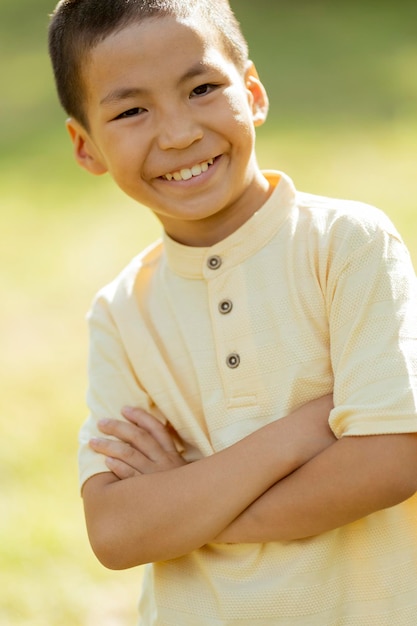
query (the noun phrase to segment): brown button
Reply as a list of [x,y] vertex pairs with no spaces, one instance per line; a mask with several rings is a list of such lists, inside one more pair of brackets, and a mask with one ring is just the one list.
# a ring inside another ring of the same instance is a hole
[[222,264],[222,260],[219,256],[215,255],[209,258],[207,262],[207,266],[211,269],[214,270],[219,269]]
[[238,367],[240,363],[240,357],[239,355],[235,353],[231,353],[226,359],[226,363],[229,368],[234,369]]
[[229,299],[225,299],[219,303],[219,312],[224,315],[230,313],[233,307],[233,303]]

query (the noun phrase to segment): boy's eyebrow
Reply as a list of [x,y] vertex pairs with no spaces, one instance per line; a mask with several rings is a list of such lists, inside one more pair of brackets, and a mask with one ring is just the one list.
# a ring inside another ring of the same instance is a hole
[[207,64],[202,61],[195,64],[188,69],[180,79],[179,82],[180,83],[186,82],[188,80],[198,76],[205,73],[209,71],[217,68],[211,64]]
[[[138,87],[122,87],[111,91],[100,100],[100,105],[107,105],[112,104],[135,97],[146,95],[149,90]],[[179,84],[183,83],[208,71],[215,69],[212,65],[207,64],[203,62],[198,62],[187,70],[179,79]]]
[[146,92],[146,90],[139,88],[133,88],[128,87],[124,88],[119,88],[112,91],[102,98],[99,105],[108,105],[140,95],[144,95]]

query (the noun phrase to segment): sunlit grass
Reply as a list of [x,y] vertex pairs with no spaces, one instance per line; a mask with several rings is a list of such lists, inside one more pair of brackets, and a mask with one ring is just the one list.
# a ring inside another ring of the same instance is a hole
[[[77,478],[77,432],[86,412],[85,404],[87,333],[84,319],[95,290],[113,277],[131,257],[159,234],[156,224],[145,212],[127,200],[107,181],[90,179],[71,163],[68,176],[49,184],[47,176],[34,176],[30,163],[27,172],[28,185],[17,184],[23,174],[20,168],[1,180],[2,204],[8,214],[2,213],[2,245],[0,249],[0,287],[3,297],[0,309],[0,366],[2,381],[0,435],[0,456],[4,469],[0,476],[0,536],[4,538],[0,544],[0,623],[9,625],[52,626],[118,626],[135,622],[136,604],[140,586],[140,572],[109,573],[95,560],[87,541]],[[74,192],[67,191],[74,184]]]

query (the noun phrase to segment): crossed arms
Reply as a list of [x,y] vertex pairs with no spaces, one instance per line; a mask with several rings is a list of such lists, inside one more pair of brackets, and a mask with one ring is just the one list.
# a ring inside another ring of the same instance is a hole
[[230,447],[209,457],[187,464],[176,450],[170,430],[150,415],[138,409],[123,410],[124,420],[106,420],[100,424],[101,431],[118,439],[97,438],[89,444],[95,451],[106,456],[109,472],[93,476],[84,484],[83,495],[87,526],[92,547],[101,562],[111,569],[124,569],[144,563],[179,557],[210,542],[261,542],[296,539],[319,534],[346,524],[381,509],[395,505],[412,496],[417,489],[417,434],[378,435],[335,439],[328,426],[328,416],[332,406],[332,397],[327,396],[304,405],[283,418],[263,427]]

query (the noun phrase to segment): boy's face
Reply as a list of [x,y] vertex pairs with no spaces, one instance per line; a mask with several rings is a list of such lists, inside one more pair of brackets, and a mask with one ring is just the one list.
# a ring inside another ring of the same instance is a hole
[[170,237],[189,245],[210,245],[230,234],[252,215],[264,202],[269,192],[267,182],[260,172],[254,154],[254,127],[264,121],[267,113],[267,97],[251,64],[243,76],[227,57],[216,39],[209,31],[193,23],[183,23],[169,16],[132,25],[107,38],[92,50],[82,75],[87,86],[86,107],[90,128],[89,133],[74,120],[69,120],[68,124],[78,162],[92,173],[99,174],[108,171],[120,188],[137,201],[149,207],[159,219]]

